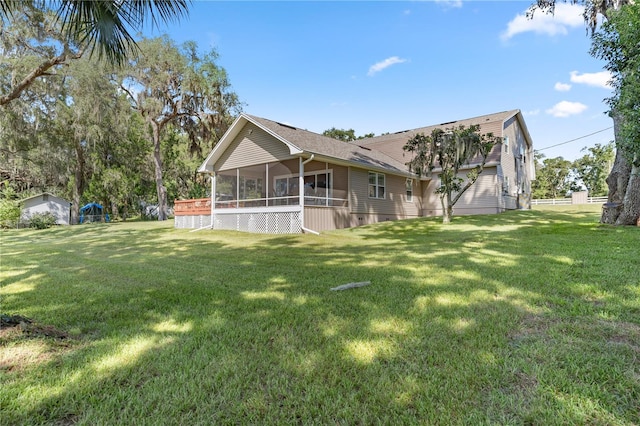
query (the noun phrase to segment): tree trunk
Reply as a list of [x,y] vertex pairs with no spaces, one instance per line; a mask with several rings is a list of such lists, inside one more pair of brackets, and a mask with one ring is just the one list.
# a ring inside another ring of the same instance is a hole
[[640,167],[634,165],[631,170],[623,201],[623,205],[622,210],[615,223],[617,225],[637,225],[640,217]]
[[71,224],[75,225],[79,223],[79,214],[80,204],[84,189],[84,173],[85,165],[83,149],[80,143],[80,141],[74,138],[75,151],[76,157],[76,166],[74,175],[73,196],[73,200],[71,208]]
[[[616,224],[619,215],[623,209],[618,207],[624,203],[625,196],[631,173],[631,165],[626,159],[621,149],[617,146],[615,160],[609,175],[606,180],[609,190],[607,203],[605,206],[601,219],[601,223],[612,224]],[[613,111],[611,114],[614,124],[614,133],[616,142],[621,140],[621,117]]]
[[160,138],[160,130],[159,126],[155,121],[151,120],[152,133],[154,148],[154,154],[155,178],[157,190],[158,204],[158,220],[161,221],[167,220],[167,192],[166,188],[163,184],[162,164]]
[[[440,197],[443,213],[443,224],[450,224],[453,213],[453,208],[451,204],[451,198],[450,194],[442,194],[444,195]],[[446,203],[445,200],[445,195],[446,197]]]

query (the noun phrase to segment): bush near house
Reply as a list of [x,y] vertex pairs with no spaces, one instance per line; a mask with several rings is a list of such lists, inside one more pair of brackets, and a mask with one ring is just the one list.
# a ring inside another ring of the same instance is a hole
[[48,212],[40,212],[33,214],[29,217],[28,222],[30,228],[41,229],[46,229],[50,228],[56,224],[57,219],[52,213]]

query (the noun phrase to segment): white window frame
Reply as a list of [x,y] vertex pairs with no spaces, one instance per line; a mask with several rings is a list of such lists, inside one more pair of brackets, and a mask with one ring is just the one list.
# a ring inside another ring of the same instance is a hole
[[[372,199],[386,199],[386,178],[385,174],[377,172],[369,171],[368,174],[368,197]],[[374,178],[374,183],[371,182],[372,175]],[[371,196],[373,188],[373,196]]]
[[406,193],[406,201],[408,202],[412,202],[413,200],[413,179],[407,177],[406,182],[406,189],[405,187]]
[[[317,175],[321,175],[323,174],[327,175],[328,182],[327,193],[328,198],[331,198],[333,193],[333,169],[320,169],[318,170],[308,171],[304,173],[304,176],[316,176],[315,180],[317,183]],[[273,184],[274,192],[278,190],[277,183],[278,180],[287,179],[288,187],[291,187],[290,179],[296,179],[293,186],[297,187],[298,183],[299,174],[290,174],[274,176],[273,179]],[[276,196],[284,196],[282,195],[276,194]]]
[[503,138],[504,152],[507,153],[509,152],[509,138],[510,137],[506,136],[504,137]]

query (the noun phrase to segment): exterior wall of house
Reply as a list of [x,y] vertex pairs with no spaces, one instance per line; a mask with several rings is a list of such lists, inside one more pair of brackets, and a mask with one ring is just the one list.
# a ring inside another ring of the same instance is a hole
[[421,201],[420,186],[417,180],[413,180],[413,195],[412,200],[407,200],[406,185],[406,177],[385,174],[385,199],[369,198],[369,170],[351,167],[350,172],[350,178],[351,186],[349,199],[351,208],[351,226],[355,226],[389,220],[395,220],[421,216]]
[[351,223],[351,215],[348,207],[332,207],[310,206],[305,206],[304,213],[305,228],[318,232],[346,228],[353,226]]
[[[505,210],[500,204],[499,192],[496,167],[489,167],[484,170],[477,180],[463,195],[454,207],[454,215],[488,214],[497,213]],[[438,216],[442,215],[442,208],[439,196],[435,191],[439,184],[439,179],[438,174],[435,174],[431,180],[422,182],[422,191],[423,203],[422,216]],[[460,178],[466,179],[466,174],[463,172],[459,173]]]
[[250,166],[272,162],[291,157],[288,147],[283,143],[263,130],[249,122],[233,141],[213,167],[216,171],[220,171]]
[[21,217],[21,221],[28,222],[31,216],[38,213],[52,213],[56,218],[56,224],[63,225],[70,225],[70,203],[67,201],[49,194],[41,194],[41,195],[24,200]]
[[[531,188],[531,181],[530,164],[533,158],[529,158],[532,154],[528,151],[525,135],[515,115],[504,123],[503,138],[508,138],[508,145],[503,142],[502,152],[498,174],[502,187],[500,191],[500,195],[503,199],[503,204],[510,208],[515,198],[516,204],[514,208],[518,208],[518,199],[521,199],[521,204],[528,204],[525,200],[530,200]],[[528,205],[521,205],[520,207],[528,208]]]

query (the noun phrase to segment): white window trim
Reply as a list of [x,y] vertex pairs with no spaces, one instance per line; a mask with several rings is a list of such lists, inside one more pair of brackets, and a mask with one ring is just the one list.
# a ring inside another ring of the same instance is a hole
[[[386,181],[386,174],[372,171],[368,171],[367,190],[368,198],[373,199],[386,199],[386,186],[387,188]],[[375,185],[376,191],[375,189],[376,196],[372,197],[369,192],[369,189],[371,185]],[[368,181],[371,174],[375,174],[376,178],[375,179],[376,183],[372,184]],[[383,176],[384,180],[384,185],[378,185],[379,180],[378,176]],[[379,188],[383,188],[383,195],[381,198],[379,195]]]
[[[327,174],[329,181],[329,188],[327,188],[331,195],[333,191],[333,169],[318,169],[320,170],[306,171],[303,176],[310,176],[322,174]],[[300,173],[296,173],[292,174],[278,175],[273,177],[273,185],[274,191],[276,188],[276,181],[280,179],[285,179],[298,178]]]
[[410,178],[407,178],[406,183],[405,194],[406,192],[406,201],[409,202],[413,202],[413,182],[414,180]]

